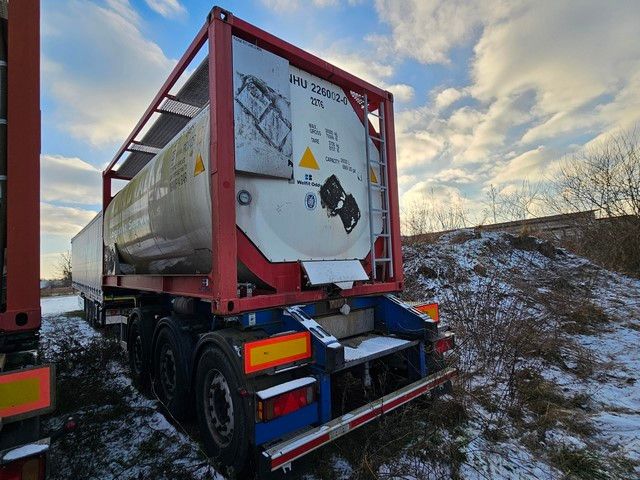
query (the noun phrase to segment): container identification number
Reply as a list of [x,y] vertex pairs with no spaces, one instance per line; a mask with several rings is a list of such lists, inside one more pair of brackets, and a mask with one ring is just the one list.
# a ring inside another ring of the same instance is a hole
[[[332,90],[323,86],[319,85],[314,82],[310,82],[299,76],[294,74],[290,74],[290,84],[300,87],[304,89],[308,89],[310,84],[312,93],[346,105],[348,104],[348,99],[344,94]],[[324,108],[324,105],[321,99],[311,97],[312,105]]]

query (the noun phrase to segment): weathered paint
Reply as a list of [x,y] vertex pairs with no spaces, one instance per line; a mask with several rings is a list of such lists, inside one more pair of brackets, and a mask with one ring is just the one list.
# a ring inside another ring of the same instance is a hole
[[[236,202],[226,208],[236,208],[236,223],[270,262],[322,260],[364,259],[370,250],[366,163],[362,123],[342,89],[292,66],[284,59],[234,37],[233,41],[235,134]],[[104,237],[107,274],[189,274],[210,272],[212,267],[212,243],[210,183],[211,176],[204,174],[209,164],[210,116],[207,106],[115,196],[106,209],[104,217]],[[381,231],[381,217],[375,217],[374,230]],[[380,194],[375,194],[374,208],[380,208]]]

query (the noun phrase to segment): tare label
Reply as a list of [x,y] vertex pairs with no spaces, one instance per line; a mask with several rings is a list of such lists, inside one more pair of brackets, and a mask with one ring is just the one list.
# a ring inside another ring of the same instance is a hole
[[343,183],[360,183],[366,182],[364,132],[364,128],[344,90],[333,84],[294,67],[290,66],[289,80],[291,91],[292,121],[293,127],[293,152],[294,176],[297,184],[308,186],[318,186],[333,173]]

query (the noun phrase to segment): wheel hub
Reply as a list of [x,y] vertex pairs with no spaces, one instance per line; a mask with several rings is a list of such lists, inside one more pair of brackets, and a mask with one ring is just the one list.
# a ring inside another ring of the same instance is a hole
[[162,388],[167,402],[173,399],[176,386],[176,364],[173,352],[166,344],[162,349],[161,362],[161,369],[160,376]]
[[233,437],[234,423],[234,412],[230,389],[225,377],[217,370],[211,371],[207,392],[207,405],[206,416],[209,427],[217,443],[223,447],[229,445]]

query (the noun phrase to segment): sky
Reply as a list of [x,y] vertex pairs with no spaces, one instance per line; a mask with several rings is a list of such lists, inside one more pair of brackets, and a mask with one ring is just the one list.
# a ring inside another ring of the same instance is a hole
[[[559,159],[604,138],[615,131],[637,127],[640,117],[640,2],[634,0],[593,1],[587,0],[477,0],[253,0],[241,1],[219,0],[218,4],[238,16],[393,93],[401,207],[424,198],[440,203],[463,202],[476,212],[491,184],[504,193],[526,181],[547,181]],[[41,69],[42,150],[41,163],[41,277],[54,278],[60,253],[70,250],[70,240],[100,209],[101,188],[100,173],[120,146],[202,24],[214,3],[201,0],[42,0],[41,21],[42,46]]]

